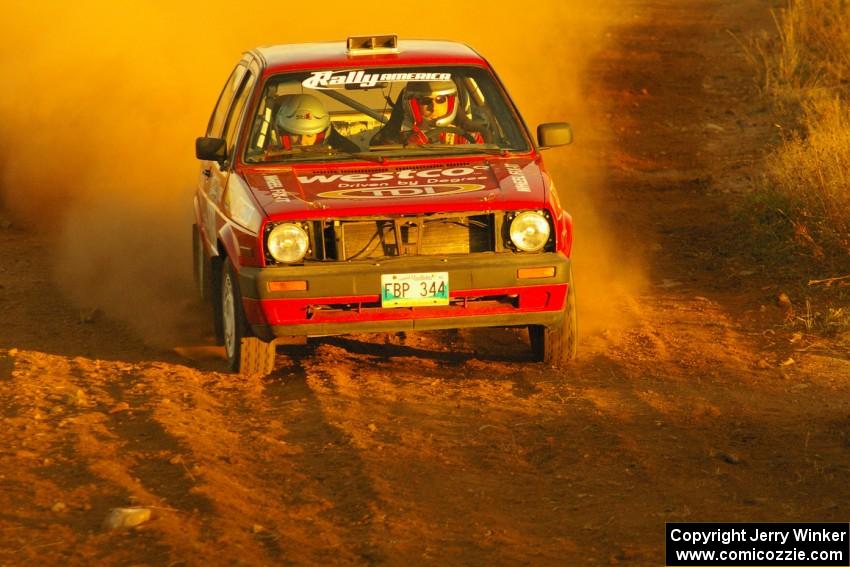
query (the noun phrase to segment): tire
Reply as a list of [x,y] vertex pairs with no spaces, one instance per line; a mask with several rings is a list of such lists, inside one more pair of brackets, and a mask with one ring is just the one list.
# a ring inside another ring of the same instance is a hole
[[193,225],[192,237],[193,249],[193,277],[196,289],[202,302],[210,302],[213,296],[213,291],[211,283],[212,271],[210,262],[207,258],[197,225]]
[[248,376],[265,376],[273,371],[275,357],[275,347],[273,343],[269,343],[252,336],[242,306],[241,295],[236,274],[230,262],[225,259],[223,267],[220,290],[220,308],[223,339],[229,368],[233,371]]
[[529,325],[528,330],[532,350],[536,359],[556,368],[565,366],[574,360],[577,354],[577,316],[575,292],[572,280],[572,274],[570,274],[567,298],[562,323],[553,326]]

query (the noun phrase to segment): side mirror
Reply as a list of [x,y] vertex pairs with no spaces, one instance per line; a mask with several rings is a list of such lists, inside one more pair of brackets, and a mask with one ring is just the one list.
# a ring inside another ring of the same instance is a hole
[[540,124],[537,129],[537,135],[538,143],[541,148],[547,148],[571,144],[573,140],[572,130],[570,124],[563,122],[548,123]]
[[226,143],[224,139],[219,138],[197,137],[195,146],[197,159],[202,160],[222,162],[226,160]]

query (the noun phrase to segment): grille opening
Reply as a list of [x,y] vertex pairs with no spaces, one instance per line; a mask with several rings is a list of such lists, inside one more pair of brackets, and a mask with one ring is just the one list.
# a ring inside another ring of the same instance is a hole
[[496,229],[492,214],[462,214],[431,217],[355,220],[341,221],[333,226],[335,250],[326,250],[328,257],[334,257],[338,260],[357,260],[416,255],[433,255],[464,254],[495,251]]

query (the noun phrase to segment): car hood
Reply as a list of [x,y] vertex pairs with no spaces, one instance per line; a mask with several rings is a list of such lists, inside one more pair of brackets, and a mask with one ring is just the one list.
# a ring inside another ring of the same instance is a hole
[[348,168],[266,168],[247,171],[241,174],[269,218],[315,217],[398,213],[416,213],[531,208],[544,206],[547,191],[538,161],[528,158],[457,161],[425,164]]

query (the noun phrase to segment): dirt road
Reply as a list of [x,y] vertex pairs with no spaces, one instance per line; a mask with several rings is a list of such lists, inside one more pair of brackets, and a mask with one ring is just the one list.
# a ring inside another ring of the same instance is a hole
[[[850,343],[827,342],[782,326],[787,308],[775,303],[783,282],[753,260],[730,206],[752,183],[758,157],[775,134],[735,38],[767,24],[767,2],[722,0],[632,2],[633,20],[610,30],[611,42],[591,63],[585,89],[610,121],[611,139],[592,139],[607,186],[598,197],[599,213],[618,230],[618,239],[646,265],[646,286],[633,293],[604,297],[622,311],[622,319],[604,327],[587,320],[576,365],[560,373],[531,361],[526,334],[514,330],[466,331],[395,336],[369,335],[324,339],[279,357],[279,369],[267,378],[249,380],[223,373],[223,361],[199,347],[177,351],[146,346],[124,327],[97,313],[81,313],[57,296],[48,268],[51,239],[13,226],[0,231],[0,565],[271,565],[290,564],[491,565],[662,564],[664,521],[847,521],[850,465]],[[100,526],[111,508],[136,505],[152,509],[153,519],[134,530],[107,533]],[[594,258],[587,256],[577,270],[594,270]]]

